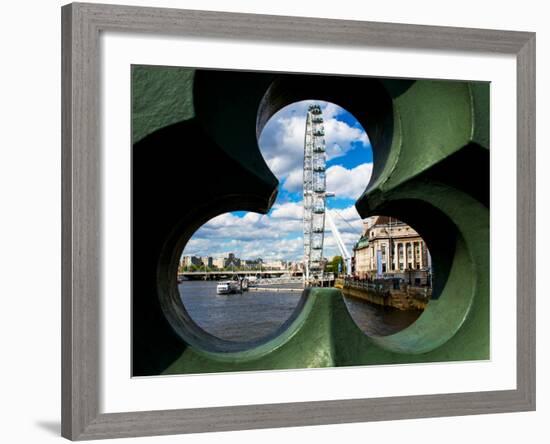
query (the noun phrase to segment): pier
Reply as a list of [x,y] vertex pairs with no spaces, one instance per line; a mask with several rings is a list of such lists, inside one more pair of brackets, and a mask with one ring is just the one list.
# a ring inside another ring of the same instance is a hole
[[431,297],[432,291],[430,287],[418,287],[405,284],[394,284],[394,282],[376,283],[364,281],[358,281],[351,279],[336,279],[335,283],[335,287],[341,290],[345,296],[361,299],[374,304],[396,308],[400,310],[424,310],[426,307]]
[[248,287],[248,291],[253,292],[269,292],[298,293],[302,293],[305,289],[301,287],[297,288],[271,287]]

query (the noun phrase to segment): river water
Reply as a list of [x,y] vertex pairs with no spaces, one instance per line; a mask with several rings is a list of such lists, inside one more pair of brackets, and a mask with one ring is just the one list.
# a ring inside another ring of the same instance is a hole
[[[291,315],[295,309],[301,296],[301,292],[248,292],[225,295],[216,295],[216,281],[184,281],[179,286],[180,296],[187,311],[197,325],[208,332],[222,339],[240,342],[260,339],[269,335],[279,328]],[[402,311],[387,307],[382,307],[353,298],[345,298],[346,303],[352,317],[360,328],[367,334],[382,336],[392,334],[405,328],[414,322],[422,311]],[[284,285],[285,289],[290,286]]]

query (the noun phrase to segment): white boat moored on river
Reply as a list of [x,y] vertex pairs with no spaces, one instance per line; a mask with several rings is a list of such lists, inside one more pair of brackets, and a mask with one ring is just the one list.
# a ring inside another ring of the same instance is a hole
[[219,281],[216,287],[216,293],[219,294],[228,294],[235,293],[241,291],[240,284],[238,281],[232,281],[229,280],[225,281]]

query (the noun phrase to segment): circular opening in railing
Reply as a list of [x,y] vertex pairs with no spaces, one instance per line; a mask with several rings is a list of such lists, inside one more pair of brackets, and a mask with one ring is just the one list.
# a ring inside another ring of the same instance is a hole
[[432,263],[430,253],[424,240],[413,227],[395,218],[387,216],[372,216],[362,221],[362,234],[353,247],[351,269],[337,279],[336,286],[341,289],[351,316],[359,327],[369,336],[385,336],[393,334],[406,328],[416,321],[423,312],[432,296]]
[[316,286],[333,287],[337,274],[345,272],[337,260],[344,258],[346,264],[351,264],[354,245],[362,232],[363,223],[354,205],[369,183],[373,165],[372,149],[366,132],[353,115],[335,104],[322,101],[306,100],[288,105],[272,115],[263,127],[258,140],[259,147],[267,164],[279,181],[277,198],[267,214],[238,211],[218,215],[199,228],[185,245],[178,269],[178,287],[182,302],[189,316],[200,328],[222,340],[237,342],[261,341],[278,334],[295,314],[305,287]]

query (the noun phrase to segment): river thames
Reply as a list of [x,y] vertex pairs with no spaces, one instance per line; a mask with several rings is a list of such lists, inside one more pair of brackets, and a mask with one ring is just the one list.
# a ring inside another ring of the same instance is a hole
[[[301,296],[301,292],[247,292],[224,295],[216,294],[216,281],[185,281],[178,285],[182,301],[187,311],[196,324],[206,331],[222,339],[238,342],[244,342],[263,338],[275,332],[292,314],[296,307]],[[411,325],[422,312],[417,310],[402,311],[397,309],[375,305],[355,298],[344,298],[351,315],[359,327],[368,335],[383,336],[393,334]]]

